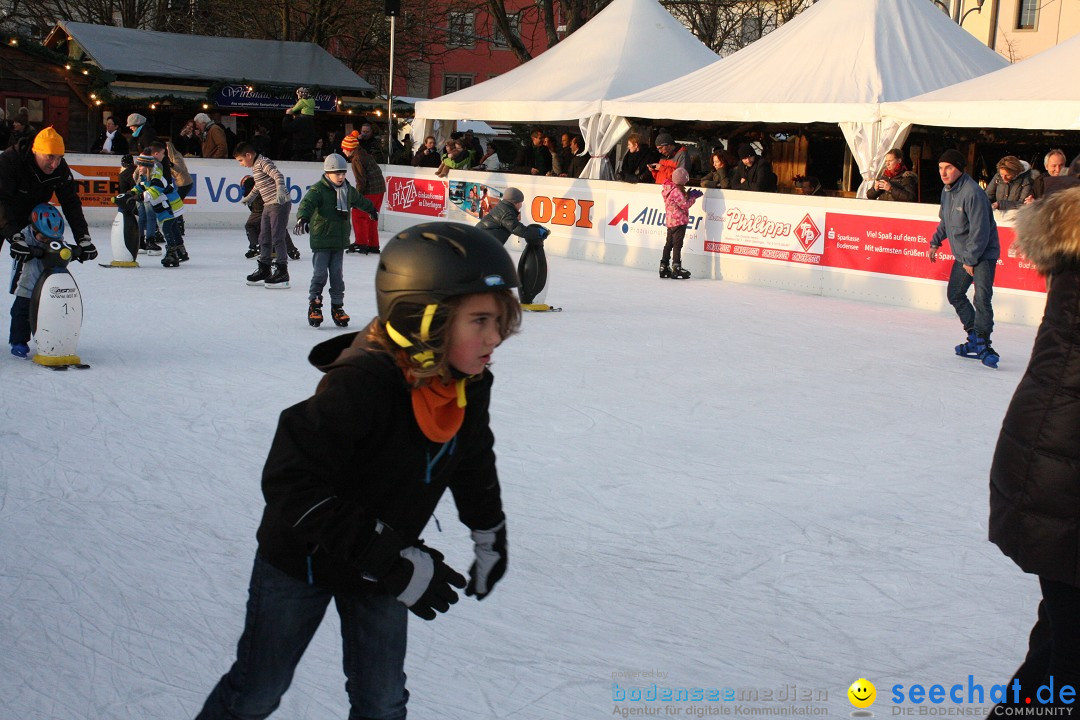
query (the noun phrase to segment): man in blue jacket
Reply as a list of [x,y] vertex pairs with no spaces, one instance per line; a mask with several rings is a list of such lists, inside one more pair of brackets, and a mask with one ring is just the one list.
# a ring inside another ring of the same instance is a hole
[[[967,341],[955,347],[956,355],[980,359],[987,367],[996,368],[1000,357],[991,346],[990,337],[993,327],[992,293],[997,261],[1000,255],[1000,245],[992,208],[985,193],[975,180],[964,172],[965,162],[963,155],[955,149],[948,149],[939,157],[939,173],[944,185],[939,214],[940,222],[930,242],[929,260],[935,263],[941,243],[947,238],[953,253],[954,261],[947,287],[947,297],[961,321],[967,334]],[[974,306],[968,299],[967,293],[973,282],[975,286]]]

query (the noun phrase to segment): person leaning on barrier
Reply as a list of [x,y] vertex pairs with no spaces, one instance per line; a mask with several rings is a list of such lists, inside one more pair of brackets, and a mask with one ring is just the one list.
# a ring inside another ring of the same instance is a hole
[[[1047,192],[1046,178],[1050,177],[1055,178],[1067,176],[1066,164],[1067,160],[1065,153],[1059,149],[1051,149],[1044,157],[1044,166],[1045,172],[1034,178],[1032,182],[1032,195],[1025,199],[1025,204],[1029,204],[1043,197]],[[1055,184],[1055,180],[1050,182],[1051,186]]]
[[1005,211],[1019,208],[1027,202],[1027,198],[1033,197],[1033,189],[1030,169],[1017,157],[1010,155],[1002,158],[997,164],[997,172],[985,189],[986,195],[990,199],[992,208],[996,210]]
[[738,146],[738,156],[741,162],[734,170],[731,181],[731,189],[767,192],[776,192],[778,179],[776,174],[772,169],[770,161],[757,155],[753,146],[748,143],[744,143]]
[[910,202],[916,201],[918,192],[918,179],[915,173],[904,165],[901,150],[894,148],[886,153],[883,168],[875,180],[873,185],[867,192],[868,199],[875,200]]
[[616,177],[620,181],[631,183],[653,183],[653,176],[648,166],[659,161],[659,153],[653,148],[638,133],[631,133],[627,139],[627,152],[623,157],[621,165]]

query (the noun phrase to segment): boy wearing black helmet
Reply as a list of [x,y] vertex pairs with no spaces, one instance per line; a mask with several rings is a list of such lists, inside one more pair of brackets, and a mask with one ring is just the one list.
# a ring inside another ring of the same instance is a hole
[[[351,718],[404,719],[408,697],[403,669],[409,611],[428,621],[457,601],[457,589],[484,599],[506,570],[506,532],[488,412],[492,376],[486,368],[496,347],[519,328],[520,309],[512,291],[518,283],[510,257],[494,238],[482,230],[455,223],[426,223],[399,233],[384,247],[376,275],[378,315],[362,332],[340,336],[316,346],[308,359],[325,373],[312,397],[282,412],[261,483],[266,503],[260,527],[246,620],[234,665],[210,695],[197,719],[267,717],[277,706],[330,601],[334,599],[341,621]],[[452,492],[461,521],[472,530],[475,556],[467,581],[419,538],[446,488]]]

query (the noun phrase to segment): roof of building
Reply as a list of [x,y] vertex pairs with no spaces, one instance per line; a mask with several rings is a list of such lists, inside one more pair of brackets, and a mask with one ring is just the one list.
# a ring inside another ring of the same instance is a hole
[[103,70],[118,75],[173,79],[179,78],[206,82],[235,81],[286,86],[315,86],[340,90],[364,92],[374,90],[370,84],[321,47],[312,43],[179,34],[66,21],[60,21],[46,40],[46,45],[55,46],[54,39],[64,33],[82,48],[88,59]]

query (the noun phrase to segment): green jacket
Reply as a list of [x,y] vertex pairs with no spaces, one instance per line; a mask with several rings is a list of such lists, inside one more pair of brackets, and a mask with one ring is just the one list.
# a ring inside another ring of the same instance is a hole
[[[351,221],[349,212],[342,212],[337,209],[337,189],[329,183],[324,175],[316,184],[312,185],[300,203],[296,218],[308,220],[310,227],[310,246],[311,250],[340,250],[347,249],[351,241]],[[345,180],[345,184],[348,189],[349,206],[372,215],[377,212],[372,203]]]

